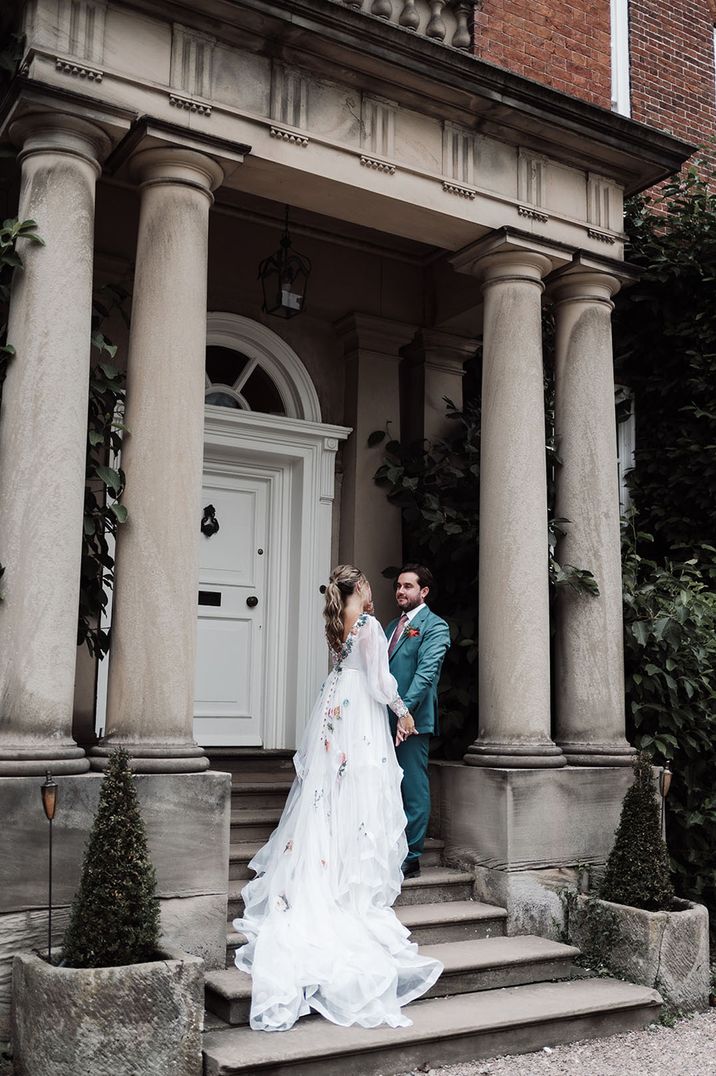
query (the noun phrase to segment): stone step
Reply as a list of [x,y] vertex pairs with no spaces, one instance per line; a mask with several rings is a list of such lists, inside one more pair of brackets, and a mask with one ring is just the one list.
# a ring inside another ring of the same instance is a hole
[[251,774],[251,780],[240,779],[231,785],[232,805],[233,809],[248,808],[256,810],[264,808],[278,808],[283,809],[292,784],[292,780],[289,775],[286,779],[276,779],[276,775],[268,775],[267,779],[256,781]]
[[[263,841],[232,840],[230,848],[229,873],[229,880],[247,880],[254,877],[254,873],[248,866],[249,862],[263,845]],[[425,867],[435,867],[441,865],[444,842],[433,838],[427,838],[425,844],[425,849],[420,863]],[[236,830],[232,830],[232,836],[243,835],[244,829],[237,824]]]
[[420,877],[403,880],[401,891],[395,903],[396,907],[420,904],[427,904],[448,901],[466,901],[472,898],[474,878],[472,873],[456,869],[441,866],[437,867],[429,867],[421,871]]
[[[444,972],[425,997],[441,997],[569,977],[574,957],[580,952],[573,947],[531,936],[518,936],[443,943],[421,947],[421,954],[440,960],[444,966]],[[205,1005],[208,1010],[232,1026],[248,1024],[251,998],[251,976],[235,968],[210,972],[205,975]]]
[[244,1026],[204,1034],[204,1076],[321,1076],[391,1076],[413,1069],[536,1050],[552,1045],[641,1029],[659,1017],[661,999],[655,991],[608,978],[539,983],[418,1001],[406,1010],[414,1023],[409,1028],[343,1028],[321,1019],[302,1019],[291,1031],[281,1035],[256,1034]]
[[249,775],[270,773],[280,777],[285,776],[287,772],[294,774],[293,759],[296,750],[266,750],[258,748],[244,748],[231,747],[227,748],[209,748],[206,752],[210,762],[210,769],[231,773],[236,776]]
[[424,945],[501,936],[505,935],[507,914],[505,909],[473,900],[455,901],[415,904],[398,907],[396,913],[401,922],[410,930],[412,939],[420,945]]
[[[451,901],[424,905],[409,905],[396,908],[397,917],[411,931],[411,939],[422,946],[443,943],[505,936],[507,913],[505,909],[475,901]],[[227,933],[227,944],[226,967],[233,967],[236,949],[247,942],[244,934],[233,930],[229,922]]]
[[262,844],[266,841],[275,828],[281,816],[282,810],[281,806],[259,808],[243,808],[236,809],[232,801],[231,820],[231,842],[253,842],[258,841]]
[[[420,876],[403,881],[402,889],[395,903],[396,908],[408,905],[427,904],[455,901],[471,901],[474,878],[471,873],[444,867],[431,867],[422,871]],[[244,907],[241,892],[243,885],[241,880],[235,880],[234,884],[229,887],[227,915],[229,923],[243,914]]]
[[232,841],[230,846],[229,867],[229,881],[246,881],[254,877],[254,872],[248,868],[248,863],[261,848],[264,842],[260,841]]

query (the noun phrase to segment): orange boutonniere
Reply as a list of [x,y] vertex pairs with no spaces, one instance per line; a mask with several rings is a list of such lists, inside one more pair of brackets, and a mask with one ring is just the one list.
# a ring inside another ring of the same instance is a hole
[[405,631],[406,638],[414,638],[420,636],[420,630],[416,628],[412,627],[408,627]]

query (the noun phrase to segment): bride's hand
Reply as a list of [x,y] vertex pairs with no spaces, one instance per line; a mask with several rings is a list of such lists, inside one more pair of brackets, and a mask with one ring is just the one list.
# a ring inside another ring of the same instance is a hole
[[398,720],[397,725],[395,745],[397,746],[406,740],[409,736],[417,733],[413,717],[408,713]]

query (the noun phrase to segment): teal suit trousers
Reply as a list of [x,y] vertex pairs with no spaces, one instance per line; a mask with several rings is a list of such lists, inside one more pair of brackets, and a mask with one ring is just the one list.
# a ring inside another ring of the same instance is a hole
[[[390,670],[396,679],[400,696],[412,714],[419,734],[411,736],[396,748],[397,759],[403,771],[402,791],[404,807],[407,819],[406,835],[409,849],[405,865],[418,861],[423,851],[430,813],[430,797],[428,763],[430,736],[438,730],[438,683],[445,654],[450,645],[450,632],[446,622],[423,606],[414,616],[390,657]],[[385,630],[389,640],[397,623],[395,619]],[[391,728],[395,737],[396,720],[391,713]]]

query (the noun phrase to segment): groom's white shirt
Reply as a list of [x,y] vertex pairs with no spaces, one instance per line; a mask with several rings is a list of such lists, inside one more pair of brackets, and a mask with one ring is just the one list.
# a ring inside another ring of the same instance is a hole
[[[416,615],[425,607],[425,603],[423,601],[422,603],[409,611],[405,614],[400,613],[400,616],[407,615],[408,625]],[[390,638],[388,645],[389,647],[393,644],[394,638],[397,643],[396,633],[398,632],[400,618]],[[407,626],[406,624],[401,631],[401,635]]]

